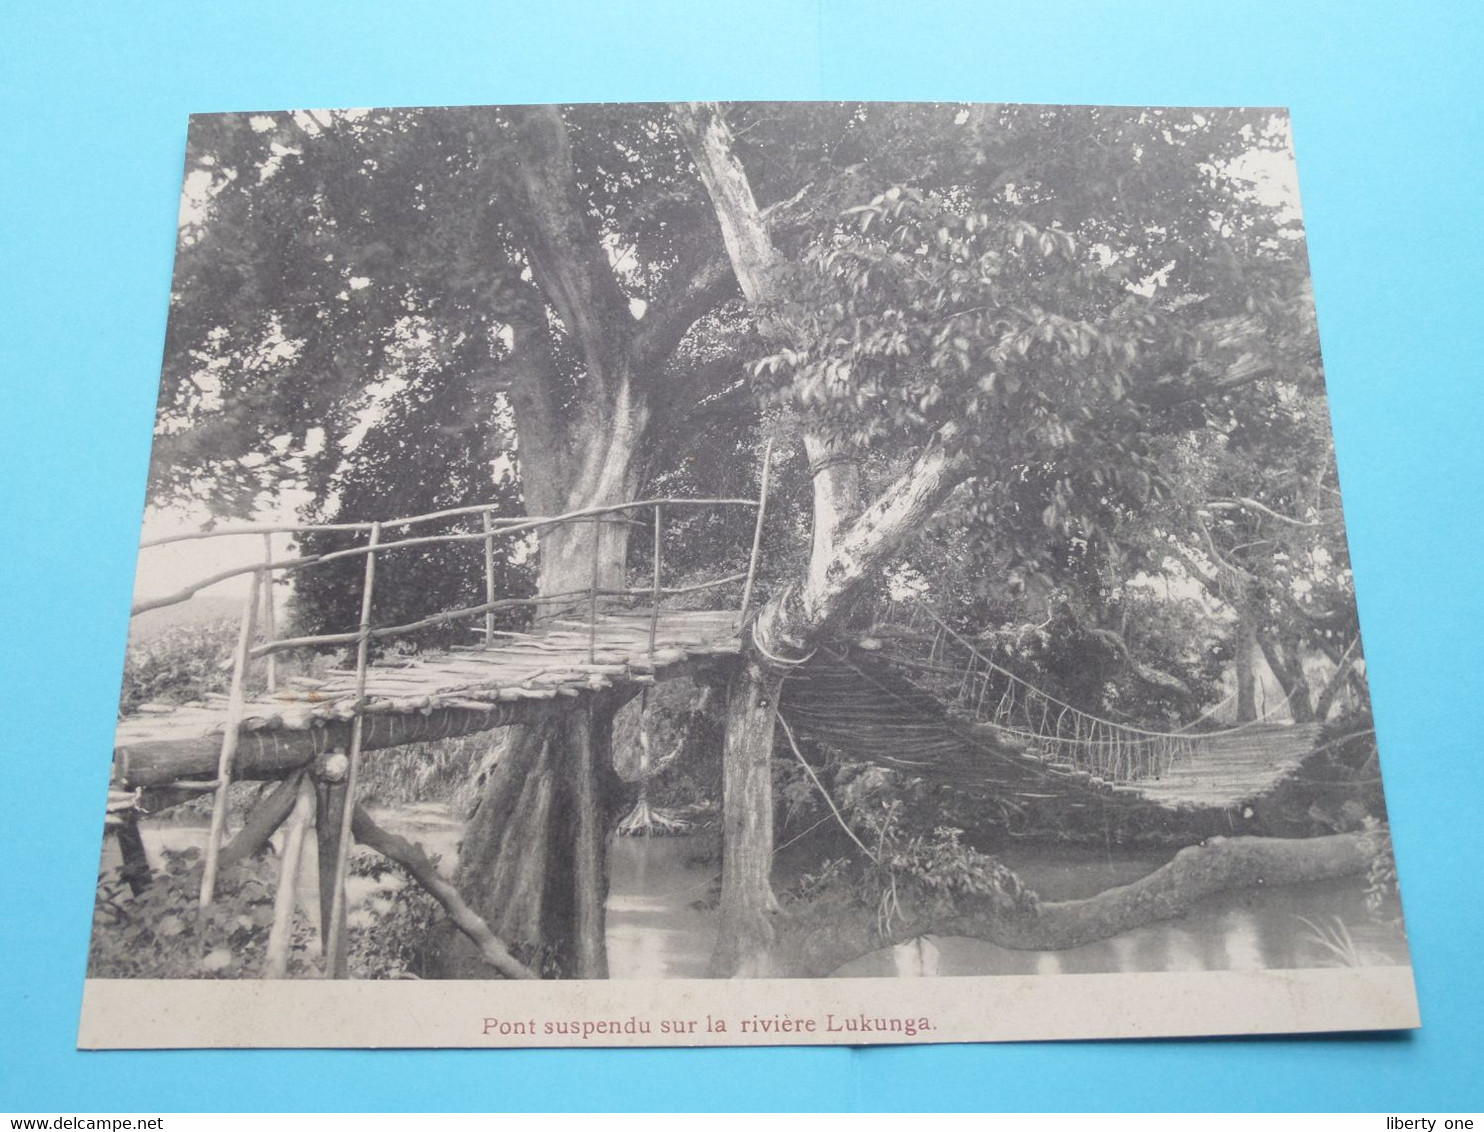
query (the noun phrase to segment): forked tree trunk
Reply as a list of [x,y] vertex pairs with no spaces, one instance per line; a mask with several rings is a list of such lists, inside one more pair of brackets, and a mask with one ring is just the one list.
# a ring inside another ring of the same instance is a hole
[[[909,471],[865,509],[861,505],[859,468],[853,454],[820,435],[805,433],[813,487],[813,532],[810,560],[804,576],[788,583],[761,609],[750,633],[755,646],[733,683],[724,754],[726,784],[723,856],[738,866],[723,882],[722,927],[711,965],[714,975],[745,975],[767,970],[771,966],[769,917],[776,906],[768,875],[772,856],[772,793],[768,767],[774,743],[774,717],[769,690],[780,681],[779,661],[800,660],[845,611],[856,593],[933,511],[967,472],[962,460],[949,449],[953,430],[948,429],[915,461]],[[765,310],[782,299],[786,262],[772,242],[745,171],[733,150],[730,132],[716,104],[696,103],[672,106],[672,116],[710,195],[728,255],[745,298]],[[763,325],[764,335],[781,335],[783,327]],[[753,812],[734,815],[739,804]]]

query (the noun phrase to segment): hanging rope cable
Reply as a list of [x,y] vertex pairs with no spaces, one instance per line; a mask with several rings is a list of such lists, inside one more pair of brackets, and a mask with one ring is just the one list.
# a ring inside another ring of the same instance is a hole
[[801,752],[791,728],[775,706],[775,715],[784,732],[792,752],[811,780],[840,826],[850,838],[873,863],[879,863],[879,858],[867,848],[851,828],[817,775]]

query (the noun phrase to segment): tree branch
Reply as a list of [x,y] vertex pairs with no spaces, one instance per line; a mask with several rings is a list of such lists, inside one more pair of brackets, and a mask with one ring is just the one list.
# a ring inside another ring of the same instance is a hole
[[1213,510],[1223,510],[1244,509],[1251,510],[1296,527],[1311,528],[1322,526],[1320,521],[1308,521],[1295,519],[1277,512],[1256,500],[1245,497],[1235,497],[1228,499],[1219,499],[1208,502],[1206,506]]
[[640,322],[633,340],[632,355],[636,372],[654,385],[653,379],[694,323],[736,292],[736,279],[724,248],[716,244],[713,237],[696,248],[692,255],[678,263],[670,270],[662,287]]
[[248,815],[242,827],[230,843],[221,849],[218,859],[218,869],[225,870],[249,858],[263,849],[273,834],[283,823],[293,810],[300,782],[308,771],[304,767],[283,778],[266,797],[258,800]]
[[731,145],[731,136],[718,103],[711,102],[672,103],[671,112],[676,128],[688,149],[712,201],[730,262],[745,296],[753,304],[768,304],[776,298],[772,291],[777,276],[785,264],[769,236],[747,176]]
[[584,360],[589,378],[601,388],[615,355],[628,345],[635,324],[626,299],[607,256],[580,198],[568,134],[559,110],[551,105],[511,108],[517,155],[512,180],[521,200],[522,238],[534,280],[551,303]]
[[1139,678],[1147,683],[1176,691],[1183,695],[1189,695],[1190,688],[1179,678],[1147,665],[1135,658],[1123,636],[1112,630],[1089,625],[1085,627],[1096,637],[1122,654],[1132,670]]

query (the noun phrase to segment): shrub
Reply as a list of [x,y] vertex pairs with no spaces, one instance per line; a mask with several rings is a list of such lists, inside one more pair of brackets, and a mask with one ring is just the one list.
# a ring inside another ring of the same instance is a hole
[[[273,902],[279,863],[273,856],[250,860],[219,872],[214,903],[203,909],[197,904],[204,869],[201,850],[195,848],[165,852],[149,886],[136,895],[126,896],[127,886],[117,872],[99,879],[88,971],[92,977],[135,978],[250,978],[260,975],[273,917]],[[316,932],[301,912],[295,912],[288,975],[302,975],[314,969],[306,947]]]
[[131,641],[126,655],[120,699],[120,714],[134,711],[141,703],[177,704],[199,699],[212,692],[225,692],[230,676],[229,665],[239,628],[228,619],[208,623],[172,626],[139,641]]
[[441,906],[417,884],[401,866],[374,853],[358,852],[351,858],[351,875],[374,878],[382,887],[371,897],[369,906],[349,919],[348,959],[352,977],[368,979],[401,979],[426,977],[428,964],[427,950],[433,927],[442,914]]

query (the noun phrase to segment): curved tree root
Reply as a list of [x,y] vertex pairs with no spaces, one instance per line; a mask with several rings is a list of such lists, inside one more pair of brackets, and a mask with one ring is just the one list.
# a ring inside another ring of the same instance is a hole
[[834,918],[827,925],[790,929],[784,920],[776,953],[786,974],[820,978],[863,954],[926,934],[973,937],[1015,950],[1063,950],[1104,939],[1141,926],[1179,916],[1200,899],[1226,890],[1294,884],[1361,874],[1384,849],[1385,831],[1375,830],[1304,839],[1248,837],[1217,838],[1180,850],[1170,862],[1139,880],[1080,900],[1053,902],[976,898],[945,914],[924,913],[900,918],[883,934],[873,911],[861,908]]

